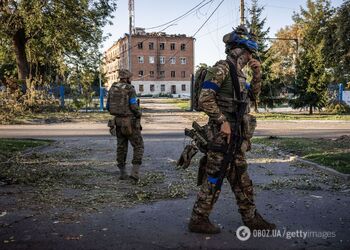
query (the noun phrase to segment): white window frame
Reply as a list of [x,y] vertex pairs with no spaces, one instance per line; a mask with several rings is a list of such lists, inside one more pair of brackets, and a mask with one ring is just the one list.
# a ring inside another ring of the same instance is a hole
[[144,56],[138,56],[138,63],[143,64],[144,62]]
[[187,62],[186,57],[180,57],[180,64],[184,64],[182,65],[187,64]]
[[150,64],[154,64],[155,62],[155,57],[153,56],[149,56],[149,62]]
[[164,56],[160,56],[159,59],[160,64],[165,64],[165,57]]
[[176,64],[176,57],[171,57],[170,60],[170,64]]

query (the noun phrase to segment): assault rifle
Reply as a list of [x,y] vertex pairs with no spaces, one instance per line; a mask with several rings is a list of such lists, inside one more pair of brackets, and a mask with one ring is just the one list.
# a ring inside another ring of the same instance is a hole
[[[237,106],[236,112],[234,112],[235,118],[234,128],[231,127],[230,143],[224,150],[224,157],[222,165],[219,172],[218,178],[215,184],[213,197],[211,201],[212,205],[218,192],[221,192],[221,188],[226,174],[227,169],[235,162],[235,158],[242,145],[243,137],[242,133],[243,127],[243,117],[246,111],[247,107],[247,100],[248,98],[247,93],[240,91],[240,85],[237,74],[235,65],[228,59],[225,61],[228,63],[230,70],[230,74],[232,81],[232,94],[234,94],[236,98],[236,101],[232,100],[232,106]],[[236,175],[235,176],[236,180],[238,180],[238,183],[241,187],[240,178],[237,177],[240,173],[240,170],[235,166]]]
[[[214,190],[214,194],[211,203],[213,204],[215,198],[217,193],[221,192],[221,188],[226,174],[227,169],[233,164],[234,164],[236,156],[240,149],[243,141],[243,137],[242,133],[243,127],[243,117],[247,109],[247,105],[246,98],[243,98],[244,101],[240,101],[237,103],[238,109],[235,113],[236,120],[233,128],[231,127],[230,143],[224,153],[224,157],[223,161]],[[235,165],[236,176],[234,177],[239,181],[238,175],[240,171]]]

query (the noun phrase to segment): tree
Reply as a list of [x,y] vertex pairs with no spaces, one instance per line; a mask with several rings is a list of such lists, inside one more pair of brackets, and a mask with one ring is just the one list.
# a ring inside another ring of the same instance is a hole
[[37,74],[42,75],[47,68],[58,73],[68,65],[73,64],[78,64],[82,67],[96,67],[99,56],[99,45],[103,39],[102,32],[102,28],[108,21],[116,6],[114,0],[59,0],[61,1],[37,0],[30,1],[20,0],[2,0],[0,3],[0,32],[1,42],[6,42],[12,45],[12,49],[14,53],[18,70],[18,79],[23,81]]
[[279,96],[280,91],[278,87],[278,81],[272,77],[271,73],[271,67],[273,63],[273,58],[269,52],[268,54],[268,46],[266,38],[268,37],[269,30],[270,28],[265,29],[266,17],[264,18],[261,17],[265,7],[259,7],[258,0],[252,0],[252,4],[248,11],[250,18],[247,22],[247,25],[251,33],[255,35],[255,38],[258,44],[258,58],[262,63],[262,84],[260,96],[260,104],[263,104],[266,108],[268,107],[272,108],[276,102],[278,102],[277,96]]
[[307,0],[307,9],[301,8],[300,13],[296,14],[293,18],[297,26],[301,32],[301,38],[299,58],[299,62],[297,66],[297,78],[293,88],[295,99],[291,100],[290,104],[295,108],[309,107],[309,113],[312,114],[314,108],[322,109],[326,105],[327,101],[327,87],[331,78],[331,74],[327,62],[326,52],[328,35],[331,31],[329,24],[335,10],[331,6],[329,0],[315,0],[317,1]]
[[340,82],[347,83],[350,79],[350,18],[349,20],[350,12],[350,0],[347,0],[338,8],[334,17],[331,21],[330,25],[331,31],[328,35],[329,37],[327,40],[327,47],[326,54],[328,58],[327,62],[333,70],[334,74],[334,81],[338,83]]
[[298,33],[298,29],[296,25],[291,25],[281,29],[275,34],[278,39],[272,41],[271,46],[268,51],[269,57],[271,61],[271,81],[274,81],[275,91],[279,91],[278,92],[274,94],[278,94],[282,89],[285,92],[292,87],[295,81],[296,72],[297,56],[297,52],[298,48],[297,41],[299,40],[291,40],[294,39],[298,39],[299,35]]

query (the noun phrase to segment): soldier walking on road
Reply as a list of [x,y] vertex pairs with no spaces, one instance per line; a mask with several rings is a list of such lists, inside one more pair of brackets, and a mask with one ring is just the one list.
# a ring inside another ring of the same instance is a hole
[[128,70],[122,69],[118,71],[119,81],[113,83],[108,93],[107,104],[107,109],[111,115],[114,115],[114,119],[109,121],[109,125],[111,134],[117,137],[117,165],[120,171],[120,179],[124,180],[128,178],[126,167],[126,162],[129,140],[133,148],[132,170],[131,168],[130,178],[137,181],[139,178],[139,171],[142,161],[144,150],[144,145],[141,133],[141,111],[139,107],[135,90],[130,81],[131,74]]
[[[209,135],[208,150],[205,156],[200,161],[204,167],[205,173],[197,199],[194,205],[189,225],[189,231],[200,233],[219,233],[221,229],[209,221],[209,216],[212,209],[219,196],[222,182],[219,177],[226,177],[235,195],[241,216],[244,224],[251,229],[274,229],[275,225],[264,220],[261,215],[257,212],[253,197],[253,187],[252,182],[247,172],[247,163],[245,153],[251,149],[251,141],[256,125],[256,119],[249,112],[249,102],[258,99],[261,87],[261,79],[260,62],[252,57],[257,50],[257,44],[244,26],[239,26],[236,30],[224,36],[223,40],[226,46],[227,59],[219,61],[212,67],[208,69],[204,81],[201,86],[198,102],[199,108],[209,116]],[[229,146],[235,138],[238,133],[242,139],[238,144],[237,150],[228,152],[235,155],[226,167],[224,161]],[[253,72],[253,78],[251,84],[246,82],[246,78],[242,70],[247,64]],[[241,106],[244,105],[241,120],[237,114]],[[241,132],[236,133],[235,128]],[[242,124],[237,124],[239,119]]]

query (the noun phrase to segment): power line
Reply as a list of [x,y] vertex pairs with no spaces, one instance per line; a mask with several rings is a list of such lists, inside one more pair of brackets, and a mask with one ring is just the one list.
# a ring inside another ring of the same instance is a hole
[[[196,35],[204,26],[210,19],[213,15],[218,9],[225,0],[222,0],[210,15],[205,21],[197,30],[192,36],[194,38]],[[179,51],[175,52],[172,56],[170,56],[168,61],[170,62],[170,59],[175,56],[180,52]],[[185,44],[185,47],[190,41],[189,39]]]
[[163,24],[152,27],[146,28],[144,29],[147,30],[159,28],[174,22],[179,20],[190,14],[192,11],[196,10],[196,9],[199,5],[200,6],[199,10],[201,8],[203,7],[209,3],[213,1],[214,0],[211,0],[203,5],[204,6],[201,6],[200,5],[201,5],[208,0],[204,0],[202,1],[198,4],[192,8],[182,15],[174,19]]
[[222,0],[214,10],[211,14],[199,28],[193,35],[192,37],[195,37],[196,35],[204,26],[209,20],[221,5],[224,1],[225,0]]

